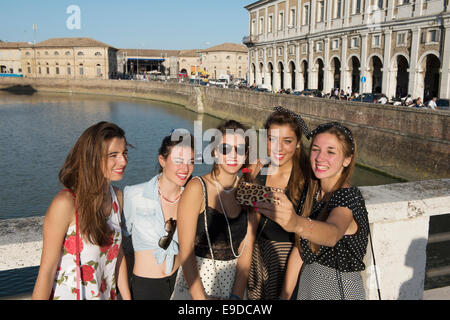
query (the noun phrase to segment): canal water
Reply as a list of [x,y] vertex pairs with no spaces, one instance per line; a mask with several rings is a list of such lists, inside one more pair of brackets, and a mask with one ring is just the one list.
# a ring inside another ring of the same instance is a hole
[[[33,93],[29,95],[0,92],[0,159],[3,170],[0,181],[0,219],[6,219],[36,216],[43,216],[52,199],[62,186],[58,184],[58,172],[67,154],[82,132],[91,125],[103,120],[113,122],[125,130],[127,139],[134,147],[129,149],[129,162],[123,180],[114,185],[120,188],[148,180],[157,173],[157,152],[162,138],[177,128],[184,128],[193,132],[194,121],[202,121],[203,130],[217,126],[222,120],[210,116],[197,114],[177,105],[140,99],[125,98],[86,94]],[[357,166],[352,183],[357,186],[386,184],[398,182],[398,180],[361,168]],[[24,277],[9,271],[0,273],[0,296],[10,295],[22,291],[16,287],[11,293],[11,285],[5,285],[4,278],[11,284],[11,277]],[[195,166],[194,175],[200,175],[209,171],[211,166],[203,164]],[[37,272],[37,268],[26,268],[25,273],[29,284]]]

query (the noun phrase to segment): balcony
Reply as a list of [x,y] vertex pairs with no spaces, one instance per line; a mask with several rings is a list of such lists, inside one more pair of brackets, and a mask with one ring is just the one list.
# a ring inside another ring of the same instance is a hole
[[257,36],[255,36],[249,35],[251,36],[247,36],[243,37],[242,42],[245,45],[250,48],[254,46],[258,39]]

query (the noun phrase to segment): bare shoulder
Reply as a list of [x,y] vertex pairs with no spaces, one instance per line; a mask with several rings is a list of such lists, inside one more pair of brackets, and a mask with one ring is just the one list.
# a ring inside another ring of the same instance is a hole
[[44,223],[51,224],[56,224],[67,227],[71,224],[75,217],[75,201],[71,193],[67,191],[61,191],[55,196],[46,212]]
[[183,192],[181,200],[182,204],[181,205],[187,208],[193,209],[198,212],[203,206],[203,187],[201,182],[199,178],[192,178],[187,184]]

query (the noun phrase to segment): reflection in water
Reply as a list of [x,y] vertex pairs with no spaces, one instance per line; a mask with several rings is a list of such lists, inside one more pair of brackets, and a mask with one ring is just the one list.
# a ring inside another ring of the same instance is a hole
[[[0,158],[4,171],[0,180],[0,201],[2,205],[0,219],[43,215],[55,194],[63,187],[58,184],[58,172],[71,148],[84,130],[91,125],[100,121],[110,121],[116,123],[125,130],[127,138],[134,147],[129,149],[129,162],[124,179],[116,184],[120,188],[150,179],[157,171],[157,152],[163,137],[169,134],[172,129],[183,128],[193,131],[194,121],[201,120],[203,131],[217,126],[222,120],[206,115],[200,115],[177,105],[140,99],[135,99],[88,94],[76,94],[38,93],[28,96],[21,96],[0,92]],[[379,184],[395,182],[394,180],[357,168],[354,183],[358,185]],[[203,164],[195,166],[194,175],[204,174],[210,170],[210,166]],[[204,147],[210,142],[203,141]]]

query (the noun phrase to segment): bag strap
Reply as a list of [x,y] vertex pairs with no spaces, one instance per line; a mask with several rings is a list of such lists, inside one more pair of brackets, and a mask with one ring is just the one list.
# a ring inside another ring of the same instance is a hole
[[79,230],[79,217],[77,205],[76,200],[76,195],[69,189],[64,189],[61,191],[66,191],[70,192],[74,200],[75,205],[76,227],[76,237],[75,241],[76,251],[76,285],[77,289],[76,293],[77,297],[77,300],[80,300],[80,285],[81,273],[80,252],[79,243],[80,239]]
[[193,178],[195,178],[199,179],[202,185],[203,190],[204,202],[204,218],[205,230],[207,238],[211,256],[211,257],[214,262],[214,256],[210,239],[208,230],[207,219],[207,213],[208,199],[206,187],[204,180],[199,176],[197,176]]

